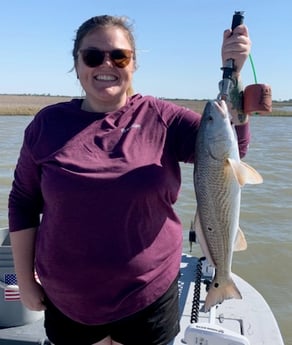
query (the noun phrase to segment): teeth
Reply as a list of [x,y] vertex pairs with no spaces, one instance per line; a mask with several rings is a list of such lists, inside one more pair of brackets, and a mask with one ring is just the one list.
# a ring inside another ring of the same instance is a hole
[[116,80],[117,78],[115,76],[109,75],[99,75],[94,78],[97,80],[112,81]]

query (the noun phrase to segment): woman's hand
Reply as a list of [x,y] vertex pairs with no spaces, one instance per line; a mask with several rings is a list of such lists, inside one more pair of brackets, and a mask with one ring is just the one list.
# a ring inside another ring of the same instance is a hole
[[239,75],[242,68],[250,52],[251,46],[251,42],[249,36],[247,27],[244,25],[239,25],[232,31],[228,29],[224,31],[222,48],[221,53],[222,57],[222,61],[223,67],[227,59],[233,59],[234,61],[235,77]]
[[29,281],[31,282],[26,282],[26,283],[19,286],[20,296],[22,303],[29,309],[35,311],[41,311],[46,309],[46,307],[44,303],[45,298],[45,294],[43,289],[41,285],[35,281]]
[[20,295],[21,301],[27,308],[31,310],[40,311],[46,309],[44,304],[44,300],[45,294],[43,289],[41,285],[36,281],[34,272],[35,242],[36,232],[36,228],[28,228],[19,231],[11,232],[10,234],[10,238],[12,246],[15,270],[16,272]]

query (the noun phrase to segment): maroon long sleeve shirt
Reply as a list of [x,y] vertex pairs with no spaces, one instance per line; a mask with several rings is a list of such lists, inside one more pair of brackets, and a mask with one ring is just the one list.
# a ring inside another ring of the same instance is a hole
[[[170,103],[147,96],[135,95],[118,111],[106,113],[89,113],[81,110],[81,99],[46,107],[36,116],[26,130],[24,141],[16,169],[13,185],[9,200],[9,216],[10,232],[38,226],[36,248],[36,268],[46,294],[60,310],[74,320],[88,324],[99,324],[108,323],[134,313],[149,305],[165,292],[178,274],[182,248],[182,226],[172,207],[177,199],[181,183],[179,162],[193,162],[196,134],[200,120],[200,115]],[[238,139],[241,155],[245,154],[249,140],[249,128],[247,124],[237,128]]]

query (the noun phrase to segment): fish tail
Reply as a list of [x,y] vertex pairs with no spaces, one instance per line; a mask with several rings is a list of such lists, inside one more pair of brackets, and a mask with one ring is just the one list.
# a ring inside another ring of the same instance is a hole
[[240,292],[232,279],[231,278],[227,280],[220,284],[218,282],[214,281],[212,283],[208,291],[208,293],[205,301],[204,310],[205,312],[209,311],[211,307],[221,303],[225,300],[234,298],[237,299],[242,299],[242,296]]

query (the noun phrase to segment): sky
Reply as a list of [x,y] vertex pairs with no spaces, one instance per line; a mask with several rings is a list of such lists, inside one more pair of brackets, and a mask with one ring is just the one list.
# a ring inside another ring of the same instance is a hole
[[[73,67],[72,50],[76,31],[81,24],[92,16],[106,14],[127,16],[133,24],[136,41],[138,68],[134,75],[133,83],[135,91],[142,94],[168,98],[205,99],[215,98],[218,93],[218,82],[222,79],[221,62],[221,48],[223,31],[230,27],[234,11],[245,11],[245,23],[248,27],[252,43],[251,54],[256,72],[257,82],[271,85],[273,100],[292,100],[292,0],[260,0],[152,0],[143,1],[135,0],[52,0],[48,1],[34,0],[2,0],[1,4],[0,19],[0,94],[42,94],[74,96],[81,96],[83,92],[74,72],[70,71]],[[255,83],[250,61],[248,59],[242,71],[242,79],[245,86]]]

